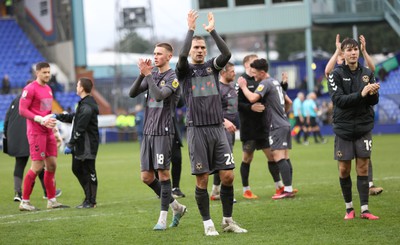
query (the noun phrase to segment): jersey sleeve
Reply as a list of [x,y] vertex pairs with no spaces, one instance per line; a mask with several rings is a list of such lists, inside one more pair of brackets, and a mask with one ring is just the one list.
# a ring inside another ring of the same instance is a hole
[[268,91],[268,87],[266,82],[265,81],[264,79],[263,81],[261,81],[254,92],[255,93],[261,95],[261,97],[265,97],[264,96]]
[[328,83],[329,93],[333,103],[337,106],[341,108],[348,108],[353,107],[358,105],[362,99],[360,91],[354,92],[350,94],[345,94],[343,88],[342,80],[340,75],[337,71],[336,68],[328,77]]
[[79,138],[81,138],[84,134],[86,130],[92,116],[93,111],[91,107],[87,105],[83,104],[82,105],[78,115],[77,117],[75,113],[75,119],[73,120],[76,120],[75,125],[74,131],[68,144],[71,146],[75,145]]
[[28,85],[23,90],[20,100],[19,107],[19,111],[20,115],[28,119],[33,120],[34,120],[35,114],[29,109],[32,103],[34,96],[35,91],[34,91],[33,87]]

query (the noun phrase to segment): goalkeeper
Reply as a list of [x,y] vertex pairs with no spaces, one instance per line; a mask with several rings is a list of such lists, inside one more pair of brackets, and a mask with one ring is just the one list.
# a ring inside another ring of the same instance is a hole
[[30,155],[32,160],[31,167],[24,178],[22,198],[19,208],[22,211],[34,211],[38,209],[30,203],[30,198],[35,182],[36,176],[45,168],[44,181],[48,199],[47,206],[48,209],[69,207],[57,202],[56,197],[55,174],[56,168],[57,144],[53,129],[56,125],[56,119],[51,117],[51,113],[53,98],[52,92],[49,86],[47,85],[50,79],[50,64],[41,62],[36,65],[36,80],[26,86],[23,90],[20,101],[19,110],[20,115],[27,119],[27,135],[30,151]]

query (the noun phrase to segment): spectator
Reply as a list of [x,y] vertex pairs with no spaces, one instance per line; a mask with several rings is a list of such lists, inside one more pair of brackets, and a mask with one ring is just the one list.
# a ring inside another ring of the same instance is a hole
[[54,99],[55,98],[56,92],[62,92],[63,90],[62,86],[58,82],[56,78],[57,75],[55,74],[54,73],[51,77],[50,82],[49,80],[49,85],[52,91]]
[[2,80],[2,94],[9,94],[10,92],[11,87],[9,78],[8,74],[5,74]]
[[11,0],[5,0],[4,3],[5,3],[6,15],[7,16],[13,16],[13,1]]

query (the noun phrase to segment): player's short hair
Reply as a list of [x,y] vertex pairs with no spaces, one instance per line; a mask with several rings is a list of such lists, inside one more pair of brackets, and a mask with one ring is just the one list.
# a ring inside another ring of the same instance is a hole
[[234,64],[230,62],[228,62],[221,71],[227,71],[227,68],[232,67],[234,67]]
[[268,72],[269,66],[267,60],[263,58],[259,59],[257,59],[253,61],[250,65],[250,67],[251,67],[257,70],[262,70],[266,72]]
[[167,43],[159,43],[155,45],[157,46],[155,47],[160,47],[164,48],[168,51],[172,53],[173,53],[173,48],[171,44]]
[[205,41],[205,38],[201,36],[195,35],[192,37],[192,41],[195,40],[201,40]]
[[86,77],[83,77],[79,79],[81,85],[86,93],[91,93],[92,87],[93,89],[93,84],[92,80]]
[[255,54],[248,54],[250,55],[246,55],[243,59],[242,65],[243,63],[243,65],[249,61],[250,60],[254,58],[258,58],[259,57]]
[[45,62],[40,62],[36,64],[36,71],[39,71],[44,68],[48,68],[50,67],[49,63]]
[[344,50],[346,48],[350,48],[359,47],[359,45],[357,41],[355,39],[351,38],[346,38],[342,41],[341,46],[341,50]]

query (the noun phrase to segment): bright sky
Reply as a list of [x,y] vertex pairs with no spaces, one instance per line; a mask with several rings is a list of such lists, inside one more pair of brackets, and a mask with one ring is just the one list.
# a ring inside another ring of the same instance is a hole
[[[105,1],[93,0],[84,0],[84,8],[87,49],[88,53],[93,53],[98,52],[105,48],[110,47],[118,40],[119,36],[116,27],[117,6],[121,12],[123,7],[144,7],[148,9],[150,1],[153,14],[154,32],[155,36],[159,38],[171,38],[175,37],[179,39],[183,39],[187,31],[187,25],[186,18],[191,6],[191,0],[109,0]],[[139,28],[138,31],[145,36],[150,37],[151,33],[150,29]]]

